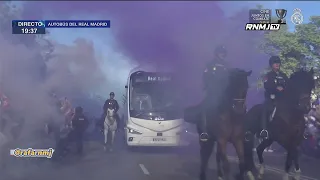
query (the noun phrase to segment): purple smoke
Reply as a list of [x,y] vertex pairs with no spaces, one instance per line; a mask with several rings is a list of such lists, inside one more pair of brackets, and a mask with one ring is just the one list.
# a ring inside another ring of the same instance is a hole
[[[76,15],[81,14],[95,15],[103,19],[111,19],[111,29],[116,39],[118,50],[140,64],[152,64],[160,68],[169,66],[175,70],[181,76],[181,82],[179,86],[187,90],[184,95],[187,97],[194,98],[192,101],[197,101],[202,88],[201,75],[205,63],[213,57],[213,50],[216,45],[223,44],[228,48],[229,54],[228,58],[233,66],[253,70],[257,75],[264,64],[265,58],[258,52],[254,43],[261,38],[261,34],[244,31],[244,26],[248,19],[248,11],[244,10],[240,11],[231,18],[227,18],[224,14],[223,10],[219,7],[219,2],[29,2],[25,4],[24,18],[29,19],[45,19],[45,13],[55,14],[58,19],[67,19]],[[42,12],[38,10],[42,8]]]

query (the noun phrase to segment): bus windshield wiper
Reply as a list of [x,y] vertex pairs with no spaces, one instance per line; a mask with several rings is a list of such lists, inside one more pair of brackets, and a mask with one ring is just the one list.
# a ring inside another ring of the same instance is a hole
[[141,112],[137,114],[134,116],[136,118],[142,115],[149,115],[150,112]]

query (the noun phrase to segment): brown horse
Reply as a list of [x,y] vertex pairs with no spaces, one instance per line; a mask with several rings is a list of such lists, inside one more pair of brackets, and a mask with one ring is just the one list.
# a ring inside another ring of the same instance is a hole
[[[283,176],[283,180],[288,180],[290,168],[293,161],[295,168],[295,179],[299,180],[301,171],[298,160],[298,147],[302,141],[305,128],[305,115],[310,111],[311,107],[310,101],[311,97],[311,92],[315,85],[313,68],[309,71],[301,69],[290,76],[286,90],[284,92],[284,97],[276,101],[276,110],[272,120],[268,124],[269,134],[269,138],[262,141],[257,148],[257,152],[260,164],[258,171],[258,178],[262,179],[264,172],[264,168],[263,151],[275,141],[277,142],[287,150],[287,154],[285,166],[285,173]],[[247,114],[245,123],[246,130],[250,131],[252,135],[259,133],[261,129],[259,120],[261,116],[263,107],[261,104],[253,107]],[[252,171],[255,167],[253,161],[253,137],[246,139],[248,140],[245,144],[245,149],[246,167],[248,171],[249,180],[255,180]]]
[[[206,107],[198,108],[205,112],[202,114],[205,119],[206,132],[210,135],[208,141],[200,141],[200,154],[201,158],[200,177],[201,180],[206,180],[206,172],[209,159],[212,153],[215,141],[217,144],[216,160],[218,169],[218,178],[228,180],[229,178],[229,163],[227,157],[227,143],[231,142],[236,149],[239,159],[240,165],[239,163],[240,173],[239,178],[242,179],[244,174],[244,150],[243,144],[244,132],[242,127],[243,125],[242,119],[244,118],[246,111],[245,103],[248,87],[248,82],[247,78],[251,75],[251,71],[247,72],[239,69],[232,69],[227,73],[228,75],[224,88],[220,85],[224,83],[218,83],[215,87],[223,89],[222,94],[217,94],[212,91],[213,97],[206,97],[208,102],[203,103]],[[216,106],[211,104],[211,102],[216,101],[219,97],[220,99]],[[200,125],[198,123],[198,131]],[[198,119],[202,117],[198,117]]]

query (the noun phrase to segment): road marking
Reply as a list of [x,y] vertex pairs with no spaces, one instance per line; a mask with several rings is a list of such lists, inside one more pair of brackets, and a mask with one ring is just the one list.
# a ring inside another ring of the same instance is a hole
[[[283,174],[284,172],[284,170],[283,170],[269,166],[265,165],[265,170],[273,172],[279,174]],[[315,178],[303,175],[300,175],[301,179],[302,180],[318,180]],[[229,156],[228,155],[228,159],[231,161],[238,163],[238,159],[237,157]],[[290,176],[293,177],[294,175],[294,173],[290,173]]]
[[141,169],[145,175],[150,175],[149,171],[147,169],[143,164],[139,164],[139,165]]
[[[277,168],[276,168],[268,166],[265,166],[265,170],[280,174],[283,174],[284,172],[285,171]],[[301,180],[318,180],[318,179],[311,177],[303,175],[301,175]],[[238,162],[238,158],[233,156],[228,156],[228,159],[231,161],[239,163]],[[189,132],[190,135],[194,136],[198,136],[198,134],[193,132]],[[212,166],[212,164],[209,164],[209,168],[214,169]],[[281,154],[277,155],[275,155],[273,156],[283,157],[283,155],[279,155]],[[291,178],[293,176],[295,175],[292,173],[290,173]],[[269,154],[268,155],[269,157]]]

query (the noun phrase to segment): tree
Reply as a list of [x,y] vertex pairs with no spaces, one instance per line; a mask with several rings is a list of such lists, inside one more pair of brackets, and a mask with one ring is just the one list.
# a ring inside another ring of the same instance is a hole
[[[277,55],[281,58],[282,62],[282,69],[288,76],[292,73],[298,68],[303,67],[309,68],[313,67],[316,69],[315,73],[319,73],[320,65],[320,16],[312,16],[309,23],[297,25],[294,32],[290,32],[286,25],[281,25],[281,29],[276,32],[266,32],[264,40],[259,43],[260,50],[269,55]],[[318,92],[320,87],[318,84],[316,89]]]
[[0,34],[14,44],[22,44],[31,49],[37,49],[39,50],[35,58],[30,60],[30,64],[35,64],[35,72],[41,74],[40,77],[45,77],[46,70],[46,66],[45,62],[52,58],[52,54],[54,50],[54,47],[52,43],[48,40],[47,40],[45,35],[30,35],[32,34],[24,35],[12,35],[12,20],[20,19],[24,19],[21,16],[21,9],[19,9],[14,5],[10,2],[1,2],[0,5]]

